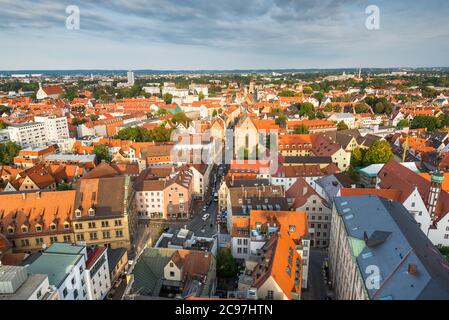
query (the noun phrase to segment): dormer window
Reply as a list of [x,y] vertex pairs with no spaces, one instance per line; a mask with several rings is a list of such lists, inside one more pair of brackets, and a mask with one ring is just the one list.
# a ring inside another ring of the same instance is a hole
[[23,226],[21,227],[22,233],[28,233],[28,227],[27,226]]
[[81,216],[81,210],[77,209],[76,211],[75,209],[75,216],[78,218],[82,217]]
[[91,207],[88,211],[89,216],[94,216],[95,214],[95,210],[92,208]]
[[36,225],[36,232],[42,232],[42,226],[40,225]]
[[50,225],[50,229],[52,230],[56,230],[56,225],[57,224],[53,223]]
[[15,230],[13,227],[8,227],[8,232],[9,234],[13,234]]
[[64,222],[64,229],[68,230],[70,227],[70,223],[68,222]]

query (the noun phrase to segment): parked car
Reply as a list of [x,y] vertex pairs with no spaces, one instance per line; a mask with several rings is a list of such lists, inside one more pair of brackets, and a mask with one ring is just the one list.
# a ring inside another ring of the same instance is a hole
[[208,207],[207,206],[203,206],[203,207],[202,211],[205,212],[206,212]]
[[210,216],[210,214],[205,214],[204,216],[203,214],[202,220],[204,221],[208,220],[208,219]]

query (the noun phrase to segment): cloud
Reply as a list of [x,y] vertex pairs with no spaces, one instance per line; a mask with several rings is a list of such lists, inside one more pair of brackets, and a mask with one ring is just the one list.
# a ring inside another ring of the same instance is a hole
[[[65,46],[61,51],[82,50],[77,48],[90,44],[85,50],[97,51],[93,47],[100,44],[110,49],[112,57],[123,51],[142,50],[142,55],[165,50],[174,50],[181,61],[189,59],[185,64],[191,63],[194,52],[203,59],[217,61],[216,57],[231,57],[238,60],[222,62],[223,64],[241,66],[249,61],[262,66],[277,66],[294,67],[329,65],[338,65],[352,61],[357,64],[393,64],[401,61],[388,61],[387,54],[393,50],[404,54],[404,49],[420,51],[419,43],[423,42],[440,50],[445,50],[449,23],[446,18],[449,11],[449,3],[441,0],[430,0],[423,3],[400,0],[394,2],[383,0],[245,0],[98,0],[94,1],[82,0],[59,1],[41,0],[0,0],[0,35],[6,39],[19,39],[36,46],[35,38],[40,39],[37,45],[53,47],[55,41]],[[65,29],[65,8],[69,5],[78,5],[81,12],[81,28],[76,35]],[[371,3],[381,7],[381,30],[373,32],[365,28],[365,7]],[[415,55],[411,61],[424,63],[422,55]],[[13,50],[20,45],[17,40],[6,50]],[[92,56],[89,62],[100,61],[100,57]],[[441,53],[435,61],[446,61]]]

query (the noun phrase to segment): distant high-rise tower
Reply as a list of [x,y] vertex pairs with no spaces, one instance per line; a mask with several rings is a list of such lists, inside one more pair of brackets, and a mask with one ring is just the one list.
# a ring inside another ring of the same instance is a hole
[[442,172],[436,171],[432,173],[431,178],[431,183],[429,193],[428,204],[428,208],[429,214],[431,218],[432,223],[433,223],[437,220],[436,213],[436,208],[438,203],[438,199],[441,192],[442,185],[444,180],[444,175]]
[[127,76],[128,84],[129,86],[133,86],[135,84],[134,73],[134,72],[130,70],[130,71],[127,72]]

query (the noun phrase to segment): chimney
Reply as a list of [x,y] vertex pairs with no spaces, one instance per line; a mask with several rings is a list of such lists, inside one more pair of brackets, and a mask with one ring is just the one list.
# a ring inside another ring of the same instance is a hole
[[234,175],[232,175],[231,178],[231,186],[234,186]]
[[417,273],[417,265],[415,264],[409,264],[408,267],[408,273],[414,275],[418,274]]
[[26,198],[26,193],[22,193],[22,199],[25,200]]
[[41,193],[42,192],[38,191],[36,193],[36,198],[40,199],[41,197]]

